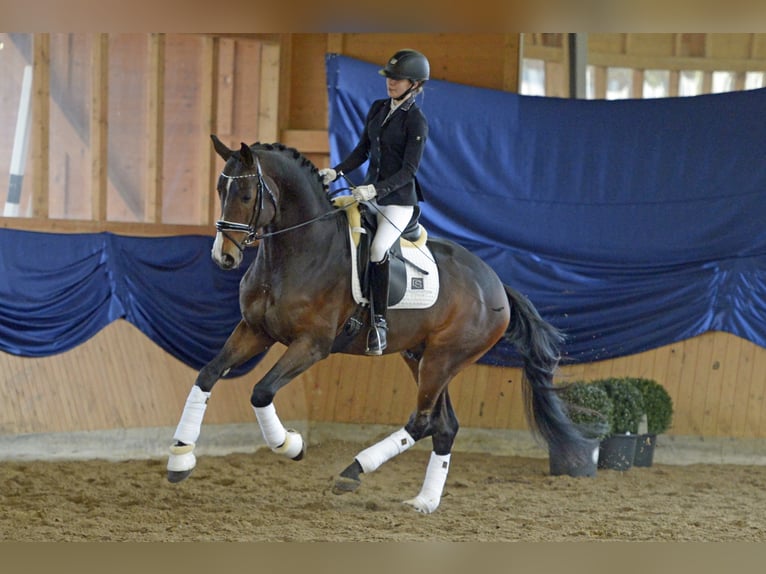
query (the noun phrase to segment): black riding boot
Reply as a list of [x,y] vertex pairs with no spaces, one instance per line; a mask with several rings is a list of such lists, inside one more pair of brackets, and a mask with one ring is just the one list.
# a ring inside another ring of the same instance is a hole
[[370,262],[370,285],[371,305],[373,316],[368,336],[366,355],[381,355],[387,346],[387,326],[386,317],[388,304],[389,286],[389,258],[387,253],[382,262]]

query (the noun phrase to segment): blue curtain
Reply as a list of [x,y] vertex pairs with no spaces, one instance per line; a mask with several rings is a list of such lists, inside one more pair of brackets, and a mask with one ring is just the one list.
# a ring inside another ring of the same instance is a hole
[[[431,80],[421,103],[430,123],[430,135],[419,176],[425,195],[422,220],[431,234],[455,240],[489,263],[504,281],[528,295],[544,317],[566,333],[564,356],[568,362],[591,362],[645,351],[714,330],[726,331],[766,347],[766,133],[758,122],[766,108],[766,90],[658,100],[590,101],[529,97]],[[105,233],[70,235],[0,229],[0,351],[35,358],[63,352],[83,343],[115,319],[126,319],[167,352],[197,370],[212,359],[239,320],[238,283],[256,250],[249,250],[241,271],[223,272],[210,260],[211,237],[134,238]],[[386,93],[375,65],[330,54],[327,58],[331,160],[337,162],[355,145],[369,104]],[[482,361],[489,364],[516,365],[513,349],[501,341]],[[250,371],[260,356],[230,373],[234,376]],[[360,182],[364,172],[350,174]]]
[[[240,271],[221,271],[210,258],[212,238],[200,236],[185,236],[161,238],[137,238],[109,234],[51,234],[2,229],[0,233],[0,349],[8,353],[31,357],[47,356],[66,351],[85,342],[114,320],[126,319],[163,349],[191,367],[200,368],[214,357],[239,321],[238,286],[242,273],[254,256],[254,250],[249,251]],[[232,371],[229,377],[249,372],[261,357],[257,357]]]
[[[758,122],[766,108],[766,89],[694,97],[619,101],[562,99],[526,96],[432,80],[418,99],[429,121],[430,134],[419,174],[425,197],[421,221],[432,234],[459,242],[491,265],[503,281],[527,294],[543,316],[566,333],[565,358],[570,362],[590,362],[645,351],[714,330],[726,331],[766,347],[766,162],[766,132]],[[337,55],[327,55],[331,163],[338,163],[357,143],[370,102],[385,96],[384,80],[376,73],[380,66]],[[512,349],[501,342],[483,360],[491,364],[514,364]],[[359,183],[363,175],[362,168],[350,176]]]

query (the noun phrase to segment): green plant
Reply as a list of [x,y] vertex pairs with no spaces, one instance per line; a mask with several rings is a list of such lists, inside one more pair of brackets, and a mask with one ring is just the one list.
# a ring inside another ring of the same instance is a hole
[[590,438],[602,439],[610,434],[613,403],[604,389],[598,386],[581,381],[575,381],[563,387],[561,394],[566,406],[567,413],[571,421],[577,425],[583,433]]
[[598,380],[593,383],[604,389],[614,404],[611,420],[611,434],[637,434],[639,424],[644,413],[643,396],[629,378],[608,378]]
[[672,399],[666,389],[654,380],[642,378],[631,378],[630,380],[635,387],[641,392],[643,398],[644,408],[647,418],[647,434],[659,434],[663,433],[669,429],[672,423],[673,407]]

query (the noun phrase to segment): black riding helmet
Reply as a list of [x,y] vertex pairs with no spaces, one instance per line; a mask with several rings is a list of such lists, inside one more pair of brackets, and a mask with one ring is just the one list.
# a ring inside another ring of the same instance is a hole
[[430,75],[430,67],[428,59],[421,53],[415,50],[409,49],[404,49],[396,52],[388,61],[383,69],[379,70],[379,74],[392,79],[408,79],[414,82],[428,80]]

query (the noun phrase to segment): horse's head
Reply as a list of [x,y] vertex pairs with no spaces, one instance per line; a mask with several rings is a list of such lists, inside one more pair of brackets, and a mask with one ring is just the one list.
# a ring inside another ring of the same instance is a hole
[[227,162],[217,182],[217,191],[221,205],[221,216],[216,224],[217,232],[212,251],[212,258],[222,269],[236,269],[242,261],[244,248],[256,240],[256,231],[271,222],[276,213],[276,198],[272,189],[265,180],[260,161],[247,144],[242,143],[239,150],[231,150],[215,136],[211,135],[215,151]]

